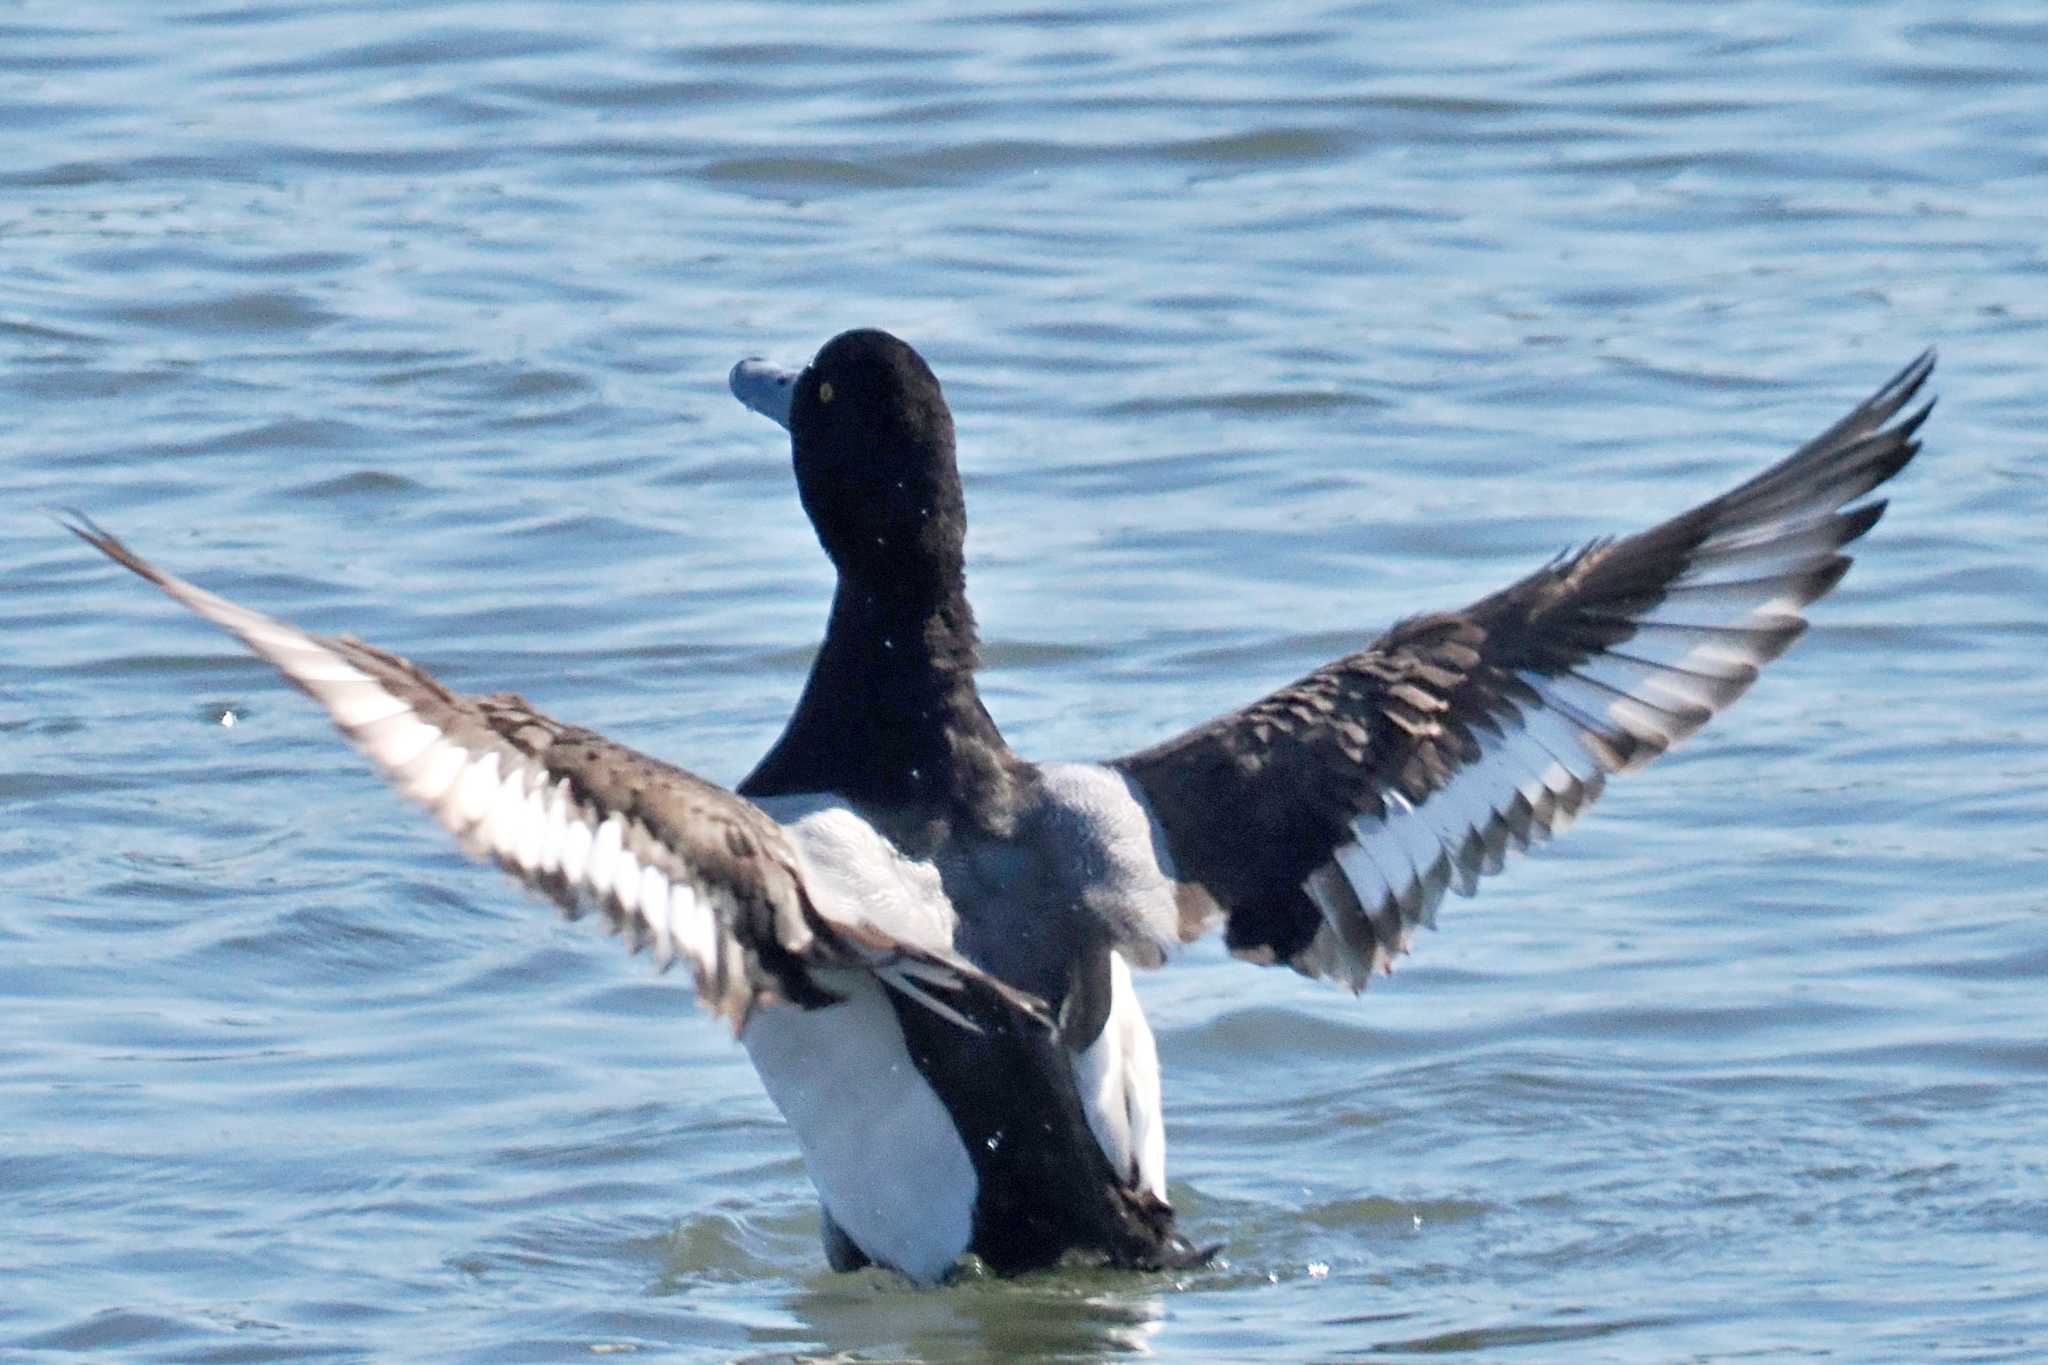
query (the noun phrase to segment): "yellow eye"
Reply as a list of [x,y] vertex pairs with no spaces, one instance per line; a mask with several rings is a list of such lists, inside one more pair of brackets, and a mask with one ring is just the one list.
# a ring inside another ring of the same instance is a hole
[[821,383],[818,390],[818,400],[821,405],[829,404],[834,398],[834,386],[827,380]]

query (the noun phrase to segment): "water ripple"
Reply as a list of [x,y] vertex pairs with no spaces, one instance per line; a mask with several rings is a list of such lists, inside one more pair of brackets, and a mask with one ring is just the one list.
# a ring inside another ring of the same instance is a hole
[[[0,24],[0,207],[6,658],[0,662],[0,861],[16,894],[0,926],[0,1178],[24,1213],[0,1279],[0,1350],[130,1358],[558,1359],[599,1350],[723,1358],[1799,1357],[2024,1358],[2040,1334],[2044,916],[2048,474],[2040,458],[2045,24],[2028,6],[1758,7],[1675,13],[1517,3],[1473,29],[1426,5],[959,7],[700,6],[298,0],[274,6],[20,10]],[[1130,752],[1367,642],[1389,620],[1478,597],[1589,535],[1624,534],[1713,492],[1810,435],[1928,339],[1944,345],[1943,407],[1841,592],[1727,721],[1607,797],[1584,829],[1445,914],[1398,973],[1356,1000],[1199,944],[1144,984],[1165,1054],[1175,1205],[1223,1261],[1180,1277],[1078,1270],[915,1293],[884,1274],[827,1275],[798,1155],[741,1055],[665,980],[460,861],[264,670],[74,546],[39,508],[78,505],[180,571],[259,606],[423,658],[458,687],[511,688],[723,780],[748,770],[802,688],[831,591],[777,432],[729,402],[724,374],[748,353],[798,361],[842,326],[898,329],[934,359],[959,418],[991,706],[1022,751],[1053,757]]]

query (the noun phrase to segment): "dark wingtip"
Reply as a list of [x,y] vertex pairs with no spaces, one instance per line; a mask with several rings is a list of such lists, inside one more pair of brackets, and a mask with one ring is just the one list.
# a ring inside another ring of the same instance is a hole
[[1933,412],[1939,400],[1937,396],[1931,396],[1923,404],[1898,422],[1891,430],[1903,437],[1910,438],[1915,434]]
[[114,539],[89,516],[78,508],[66,505],[59,505],[43,509],[59,526],[97,548],[104,542]]
[[1877,398],[1891,402],[1894,407],[1903,406],[1924,384],[1935,368],[1938,361],[1937,348],[1930,345],[1904,367],[1880,389]]
[[1852,558],[1845,554],[1837,554],[1819,563],[1796,587],[1809,603],[1818,600],[1833,591],[1847,573],[1853,562]]
[[1842,533],[1836,545],[1846,545],[1864,536],[1882,517],[1888,506],[1888,499],[1878,499],[1839,514]]
[[88,515],[76,508],[61,507],[48,509],[59,525],[110,559],[154,584],[163,586],[165,581],[161,572],[140,557],[115,535],[101,527]]
[[[1936,349],[1930,346],[1889,381],[1869,402],[1883,414],[1881,422],[1888,422],[1918,394],[1932,374],[1938,359]],[[1938,400],[1936,396],[1929,396],[1923,404],[1889,429],[1907,439],[1925,422]]]

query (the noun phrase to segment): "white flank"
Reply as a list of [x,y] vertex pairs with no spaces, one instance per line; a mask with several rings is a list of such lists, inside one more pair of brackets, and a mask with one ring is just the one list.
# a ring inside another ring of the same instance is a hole
[[784,1005],[758,1009],[741,1036],[771,1098],[793,1129],[822,1201],[835,1221],[867,1256],[927,1285],[941,1279],[970,1242],[978,1183],[968,1151],[939,1098],[913,1062],[882,985],[868,972],[821,973],[821,983],[846,997],[839,1005],[808,1011]]
[[1073,1056],[1073,1070],[1088,1125],[1119,1176],[1129,1180],[1135,1173],[1137,1187],[1165,1199],[1165,1138],[1156,1041],[1140,1006],[1127,963],[1121,953],[1111,952],[1111,1005],[1103,1030],[1094,1043]]

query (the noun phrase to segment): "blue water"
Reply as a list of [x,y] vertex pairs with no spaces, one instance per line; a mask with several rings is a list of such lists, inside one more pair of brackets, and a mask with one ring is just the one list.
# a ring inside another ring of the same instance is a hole
[[[1311,1358],[2036,1360],[2048,1347],[2048,462],[2048,27],[2034,4],[1505,5],[1483,19],[1449,7],[1130,3],[1095,7],[482,4],[29,4],[0,15],[0,868],[0,1356],[137,1360],[731,1358]],[[1028,755],[1107,757],[1252,698],[1413,610],[1463,603],[1589,535],[1627,531],[1724,487],[1820,428],[1930,341],[1945,354],[1927,449],[1811,634],[1728,718],[1609,797],[1582,830],[1447,912],[1402,971],[1358,999],[1198,948],[1143,984],[1167,1066],[1172,1193],[1194,1238],[1228,1244],[1223,1263],[1176,1280],[1070,1273],[917,1292],[881,1273],[826,1274],[797,1154],[738,1051],[669,981],[455,855],[266,670],[61,533],[42,509],[77,505],[176,570],[271,612],[409,653],[459,688],[503,689],[729,782],[772,740],[801,682],[830,588],[773,431],[723,392],[738,356],[800,361],[841,327],[897,330],[936,365],[959,416],[991,708]]]

